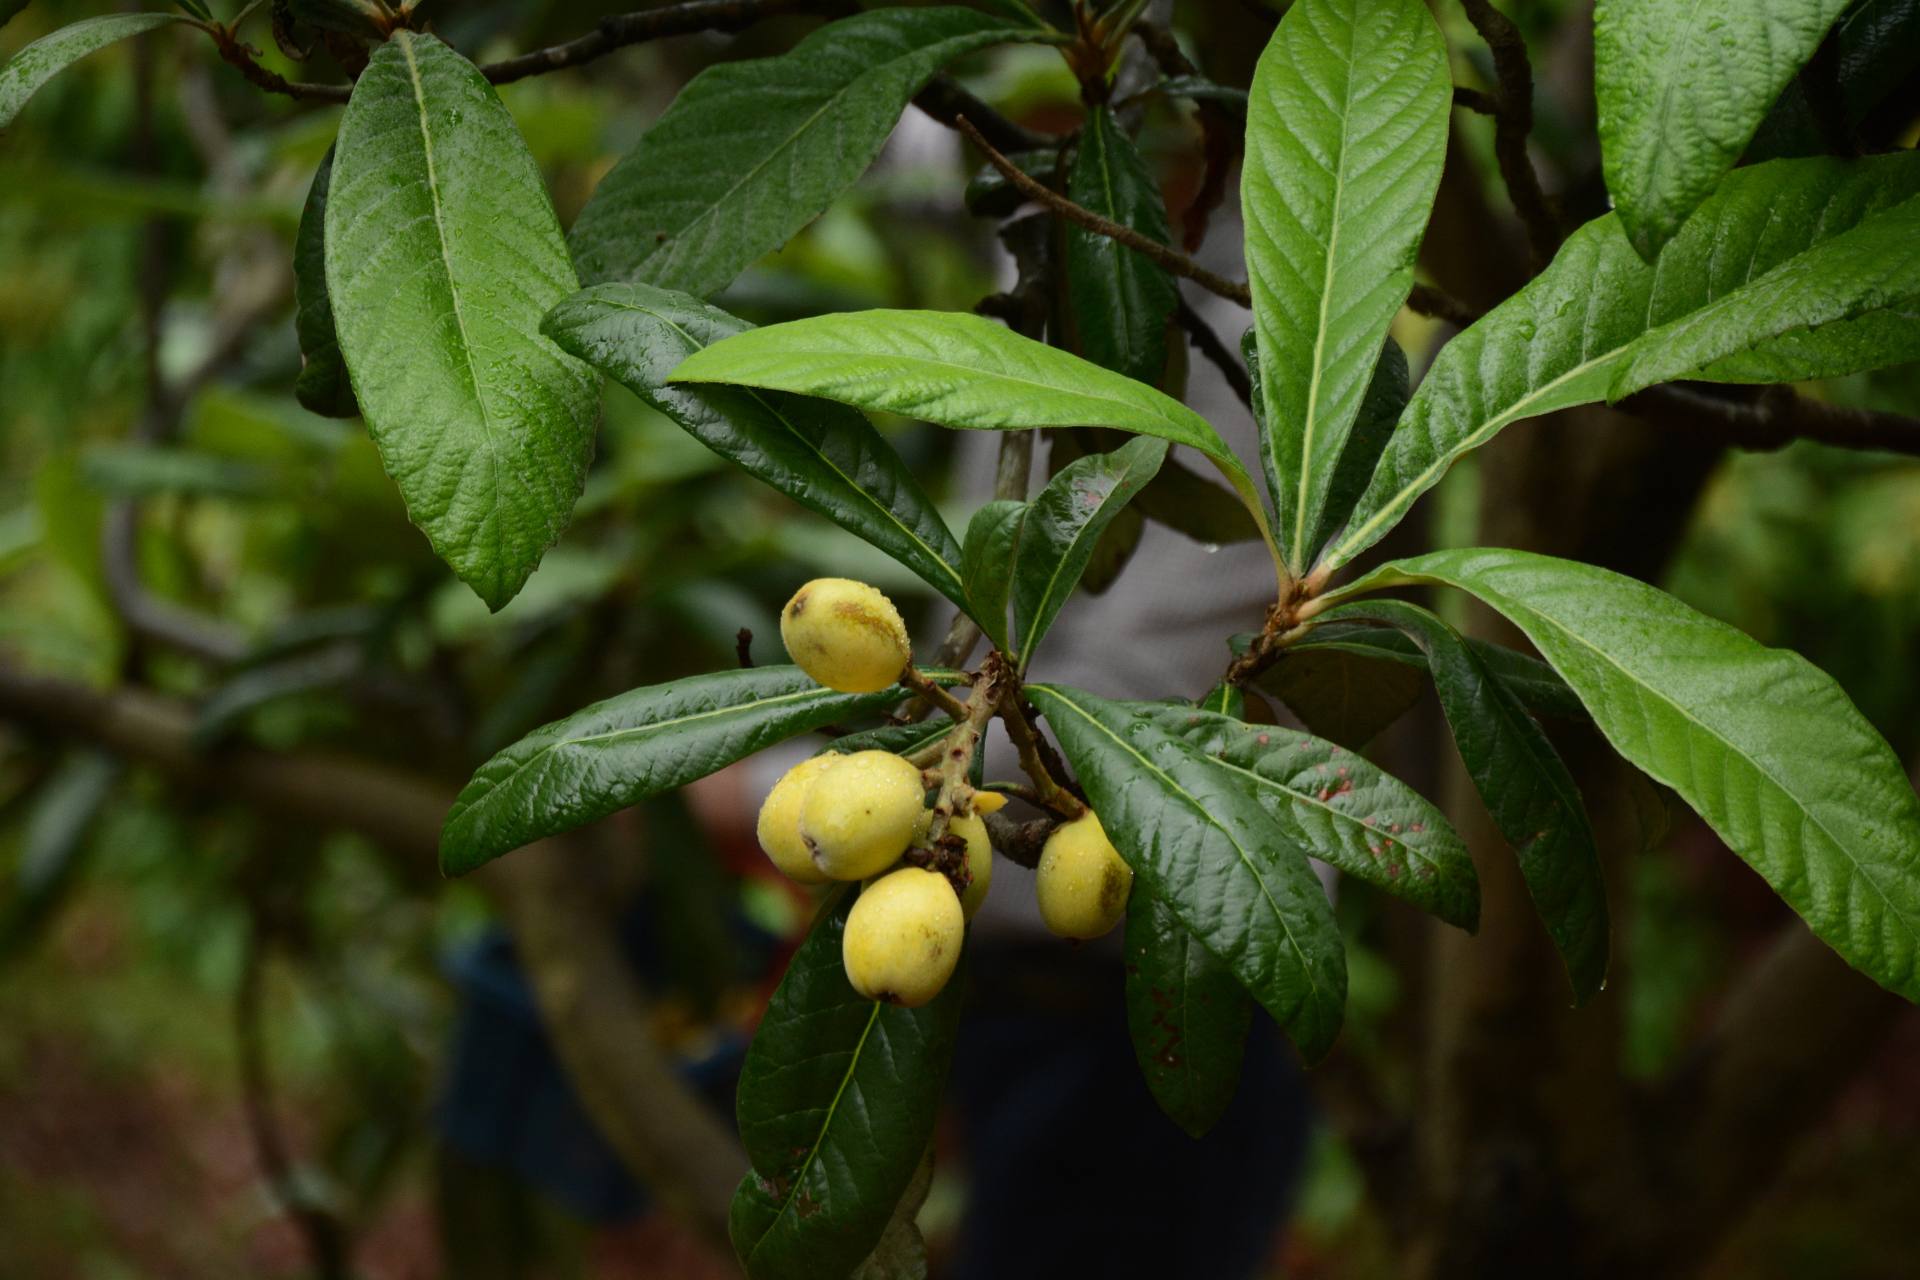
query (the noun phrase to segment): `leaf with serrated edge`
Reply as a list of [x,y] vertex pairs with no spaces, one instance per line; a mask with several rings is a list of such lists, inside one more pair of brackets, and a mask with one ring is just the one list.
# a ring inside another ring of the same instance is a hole
[[1321,738],[1278,726],[1252,725],[1205,710],[1154,708],[1152,721],[1233,773],[1297,845],[1348,875],[1367,882],[1469,931],[1478,925],[1478,882],[1468,851],[1443,814],[1411,788],[1354,752]]
[[1737,630],[1702,615],[1658,589],[1592,566],[1514,550],[1463,548],[1390,563],[1343,590],[1342,595],[1405,583],[1442,583],[1470,592],[1518,626],[1584,701],[1596,725],[1621,755],[1678,794],[1848,962],[1910,1001],[1920,999],[1920,803],[1898,759],[1831,678],[1791,651],[1767,648]]
[[1597,0],[1594,17],[1595,86],[1605,181],[1632,244],[1650,262],[1734,165],[1778,96],[1812,54],[1849,0]]
[[669,381],[734,383],[820,396],[866,409],[893,412],[960,429],[1007,430],[1039,427],[1107,426],[1195,447],[1217,465],[1264,531],[1265,513],[1250,476],[1212,426],[1186,406],[1148,386],[971,314],[924,311],[872,310],[816,316],[748,331],[693,355],[676,369]]
[[[1642,337],[1704,309],[1724,304],[1722,337],[1742,320],[1735,298],[1752,297],[1760,330],[1771,316],[1766,286],[1772,272],[1786,270],[1795,258],[1920,194],[1920,157],[1911,153],[1850,161],[1825,158],[1771,162],[1731,172],[1652,267],[1641,261],[1622,234],[1617,215],[1608,214],[1573,233],[1543,273],[1443,347],[1406,410],[1346,528],[1320,559],[1322,571],[1343,565],[1385,535],[1456,460],[1516,421],[1616,395],[1615,381]],[[1777,381],[1805,376],[1783,357],[1808,353],[1806,334],[1763,340],[1747,354],[1750,364]]]
[[1241,983],[1279,1022],[1308,1061],[1317,1061],[1331,1048],[1343,1018],[1346,987],[1345,951],[1329,903],[1304,851],[1278,826],[1237,777],[1152,721],[1155,708],[1145,711],[1064,686],[1033,684],[1026,691],[1052,729],[1111,841],[1149,891],[1167,903],[1190,932],[1231,968]]
[[[782,740],[843,719],[885,710],[907,695],[901,685],[862,695],[841,694],[817,685],[795,666],[770,666],[695,676],[614,696],[534,731],[486,761],[456,798],[443,827],[440,852],[443,872],[460,875],[534,840],[582,826],[653,795],[683,785]],[[931,673],[937,679],[950,682],[953,673]]]
[[1278,24],[1252,80],[1241,193],[1249,274],[1262,374],[1263,460],[1275,510],[1275,527],[1290,565],[1303,570],[1310,561],[1332,478],[1377,361],[1381,340],[1412,287],[1414,262],[1445,158],[1452,89],[1444,40],[1427,6],[1398,0],[1297,0]]
[[1029,506],[1021,524],[1012,585],[1016,666],[1023,670],[1079,580],[1103,532],[1156,472],[1169,447],[1163,439],[1136,438],[1112,453],[1080,457],[1059,472]]
[[964,972],[957,972],[937,999],[918,1010],[872,1001],[854,992],[843,971],[842,940],[853,893],[845,891],[822,911],[772,998],[743,1063],[735,1102],[741,1139],[753,1166],[734,1195],[729,1234],[750,1280],[801,1280],[850,1274],[880,1241],[902,1197],[910,1190],[932,1134],[940,1094],[948,1071],[964,992]]
[[476,67],[434,37],[399,30],[372,55],[341,120],[326,208],[326,277],[339,345],[367,425],[413,519],[445,562],[495,611],[514,596],[569,520],[591,460],[599,400],[597,377],[538,333],[542,315],[578,287],[539,171],[511,116]]
[[688,355],[751,327],[744,322],[691,296],[642,285],[610,284],[585,289],[552,308],[541,330],[564,350],[605,372],[722,457],[896,558],[956,604],[967,605],[958,567],[962,553],[934,504],[897,453],[861,414],[844,406],[782,394],[732,388],[667,385],[667,374]]
[[1160,1109],[1192,1136],[1199,1137],[1211,1129],[1234,1098],[1254,1004],[1229,967],[1193,937],[1169,906],[1147,891],[1137,888],[1129,898],[1124,936],[1125,990],[1129,1031],[1138,1064]]
[[879,9],[832,22],[779,56],[719,64],[697,75],[635,147],[602,181],[582,211],[568,238],[582,277],[589,282],[631,280],[705,296],[731,281],[741,269],[782,244],[824,210],[876,158],[910,98],[946,63],[995,43],[1050,39],[1048,33],[959,7]]
[[1547,737],[1514,695],[1451,627],[1430,612],[1400,601],[1364,601],[1332,611],[1330,618],[1365,617],[1397,628],[1425,652],[1438,697],[1466,769],[1495,823],[1513,849],[1529,893],[1563,959],[1577,1002],[1589,1000],[1604,984],[1610,949],[1606,888],[1595,839],[1574,780]]
[[[1169,320],[1180,299],[1171,277],[1147,258],[1109,238],[1073,224],[1065,227],[1065,264],[1070,319],[1082,354],[1093,362],[1151,385],[1159,383],[1166,366]],[[1111,111],[1103,105],[1089,112],[1068,181],[1068,197],[1083,207],[1163,244],[1170,239],[1164,204],[1156,180]]]
[[26,45],[0,69],[0,130],[10,126],[32,94],[78,59],[118,41],[172,23],[188,21],[183,15],[164,13],[125,13],[90,18],[60,28]]

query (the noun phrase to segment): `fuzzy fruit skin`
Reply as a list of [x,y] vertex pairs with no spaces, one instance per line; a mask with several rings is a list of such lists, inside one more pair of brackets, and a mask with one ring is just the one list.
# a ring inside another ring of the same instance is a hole
[[863,890],[848,915],[843,938],[843,965],[851,985],[864,997],[912,1008],[927,1004],[945,987],[959,958],[966,924],[959,900],[944,875],[907,866],[882,877]]
[[843,578],[819,578],[804,584],[787,603],[781,613],[781,635],[789,655],[814,681],[841,692],[859,694],[877,692],[895,683],[912,659],[905,623],[892,601],[871,585]]
[[961,897],[964,918],[970,922],[984,901],[990,885],[993,867],[992,849],[984,822],[977,813],[966,817],[952,819],[948,827],[948,833],[963,837],[967,844],[967,864],[971,877],[968,888]]
[[813,783],[836,759],[832,754],[808,758],[787,771],[770,791],[759,812],[756,833],[762,849],[781,872],[797,883],[808,885],[824,883],[829,879],[816,866],[801,836],[799,827],[802,804]]
[[1108,933],[1123,918],[1134,874],[1110,843],[1097,817],[1090,810],[1085,816],[1058,827],[1046,842],[1037,868],[1036,889],[1039,908],[1047,928],[1058,936],[1086,940]]
[[813,781],[800,805],[799,833],[815,867],[825,877],[837,880],[860,880],[886,869],[907,850],[923,808],[924,793],[921,770],[898,755],[871,749],[838,756]]

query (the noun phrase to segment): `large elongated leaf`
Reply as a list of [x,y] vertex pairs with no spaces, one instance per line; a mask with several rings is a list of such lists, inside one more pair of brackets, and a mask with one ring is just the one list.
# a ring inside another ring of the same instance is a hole
[[1164,440],[1142,436],[1113,452],[1079,458],[1060,471],[1029,506],[1021,524],[1012,587],[1016,665],[1023,670],[1088,565],[1102,534],[1157,471],[1169,448]]
[[1153,722],[1158,707],[1140,709],[1067,687],[1034,684],[1026,690],[1051,727],[1114,845],[1137,874],[1144,890],[1163,900],[1191,933],[1232,969],[1241,984],[1276,1018],[1309,1062],[1324,1056],[1338,1033],[1344,1010],[1346,974],[1343,946],[1328,902],[1304,850],[1272,819],[1240,778]]
[[1596,91],[1605,178],[1629,241],[1650,262],[1735,163],[1779,94],[1813,52],[1849,0],[1597,0],[1594,22]]
[[[1905,154],[1853,161],[1823,158],[1774,162],[1733,171],[1652,266],[1640,261],[1613,213],[1589,223],[1571,236],[1542,275],[1447,344],[1416,392],[1343,533],[1322,558],[1328,567],[1343,564],[1384,535],[1461,455],[1484,443],[1512,422],[1623,393],[1618,377],[1638,354],[1659,351],[1668,327],[1711,309],[1718,351],[1738,350],[1742,334],[1755,341],[1738,375],[1780,380],[1846,371],[1848,362],[1813,335],[1778,334],[1780,309],[1768,282],[1780,271],[1788,281],[1805,279],[1794,262],[1810,250],[1884,215],[1920,193],[1920,156]],[[1669,376],[1718,376],[1709,368],[1676,371]]]
[[326,274],[338,341],[367,424],[412,518],[455,572],[494,610],[513,597],[569,520],[591,457],[599,393],[594,373],[538,333],[541,316],[578,286],[538,169],[506,108],[473,65],[432,36],[401,31],[376,51],[354,89],[340,126],[326,208]]
[[817,316],[749,331],[692,356],[675,371],[670,381],[735,383],[820,396],[863,408],[896,412],[955,428],[997,430],[1043,427],[1105,426],[1162,438],[1197,449],[1215,463],[1264,529],[1264,512],[1250,476],[1212,426],[1186,406],[1152,388],[972,314],[925,311],[877,310]]
[[[1825,133],[1831,123],[1850,137],[1876,106],[1897,88],[1903,78],[1920,65],[1920,0],[1853,0],[1828,35],[1835,100],[1816,111],[1803,74],[1788,85],[1763,121],[1744,157],[1748,162],[1825,153],[1832,147]],[[1830,121],[1821,119],[1825,110],[1834,110],[1837,118]]]
[[795,666],[772,666],[691,677],[614,696],[535,731],[487,760],[456,798],[441,833],[441,865],[446,874],[462,874],[534,840],[581,826],[648,797],[685,784],[774,743],[841,719],[882,710],[906,696],[901,686],[863,695],[842,694],[819,686]]
[[304,204],[294,244],[293,259],[296,298],[295,327],[303,365],[294,385],[296,399],[311,412],[330,417],[353,417],[360,413],[339,348],[326,284],[324,244],[325,213],[334,154],[330,148],[319,164]]
[[1251,1024],[1253,1003],[1228,966],[1194,938],[1170,907],[1148,891],[1136,890],[1128,901],[1124,943],[1126,1000],[1129,1031],[1140,1068],[1161,1110],[1196,1138],[1210,1130],[1231,1102],[1238,1087],[1246,1038]]
[[1515,695],[1453,628],[1426,610],[1398,601],[1367,601],[1335,610],[1330,618],[1365,617],[1394,626],[1420,647],[1427,659],[1437,693],[1463,761],[1493,820],[1513,849],[1531,897],[1563,959],[1577,1002],[1591,998],[1605,982],[1610,946],[1606,892],[1595,840],[1576,785],[1555,749]]
[[44,84],[79,59],[117,41],[175,22],[187,21],[183,15],[168,13],[122,13],[90,18],[62,27],[26,45],[0,69],[0,130],[10,126],[28,99]]
[[958,7],[884,9],[854,15],[818,30],[782,56],[712,66],[689,82],[672,106],[600,184],[575,223],[569,239],[582,277],[591,282],[627,279],[704,296],[728,283],[743,267],[787,241],[855,181],[877,155],[910,98],[947,62],[993,43],[1049,38],[1045,32]]
[[1256,69],[1250,94],[1246,164],[1241,186],[1247,258],[1262,376],[1263,458],[1275,510],[1275,527],[1290,565],[1303,570],[1310,561],[1335,471],[1374,370],[1388,325],[1412,289],[1414,262],[1444,162],[1452,90],[1445,43],[1427,6],[1396,0],[1299,0],[1284,15]]
[[797,1280],[848,1275],[876,1247],[923,1161],[950,1061],[964,989],[964,973],[957,973],[939,997],[923,1008],[909,1009],[864,999],[847,983],[842,962],[842,937],[853,896],[849,891],[822,912],[776,990],[743,1063],[736,1104],[740,1135],[752,1165],[733,1199],[729,1234],[750,1280]]
[[1831,678],[1792,652],[1768,648],[1645,584],[1594,567],[1520,551],[1464,548],[1386,565],[1350,589],[1355,591],[1404,582],[1446,583],[1470,592],[1515,622],[1581,697],[1599,728],[1623,756],[1678,793],[1846,960],[1898,994],[1920,1000],[1920,802],[1894,754]]
[[1008,610],[1023,523],[1028,510],[1028,503],[1017,500],[996,500],[981,506],[969,523],[962,557],[967,594],[972,603],[969,611],[998,649],[1009,651]]
[[[1525,654],[1488,641],[1465,636],[1465,642],[1477,659],[1533,713],[1566,717],[1584,717],[1585,709],[1579,698],[1550,666]],[[1333,650],[1410,665],[1424,670],[1428,664],[1424,650],[1399,630],[1362,621],[1327,621],[1324,614],[1311,631],[1289,648],[1289,652]]]
[[1184,740],[1234,774],[1294,843],[1332,866],[1470,931],[1478,925],[1479,893],[1471,856],[1443,814],[1414,790],[1359,755],[1326,740],[1278,726],[1245,724],[1225,715],[1163,707],[1154,711],[1154,724]]
[[[1172,278],[1148,259],[1108,238],[1070,224],[1065,231],[1065,262],[1071,318],[1082,355],[1097,364],[1154,386],[1160,381],[1166,363],[1168,322],[1179,300]],[[1092,109],[1081,132],[1079,149],[1068,178],[1068,196],[1078,204],[1164,244],[1170,237],[1158,184],[1109,107]]]
[[667,376],[685,357],[751,327],[729,314],[686,295],[642,285],[612,284],[590,287],[559,304],[548,314],[542,330],[563,349],[601,369],[723,457],[888,553],[957,604],[967,605],[958,567],[962,552],[934,505],[902,460],[860,413],[835,404],[783,394],[735,388],[668,385]]

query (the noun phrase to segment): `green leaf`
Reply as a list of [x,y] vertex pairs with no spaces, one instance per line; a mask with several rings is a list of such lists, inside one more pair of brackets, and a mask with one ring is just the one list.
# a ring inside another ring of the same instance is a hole
[[[1843,324],[1892,308],[1920,308],[1920,207],[1919,195],[1801,253],[1749,285],[1648,333],[1631,347],[1608,392],[1612,400],[1657,383],[1688,376],[1723,377],[1723,363],[1738,362],[1739,376],[1781,380],[1776,370],[1758,367],[1746,357],[1782,337],[1795,338],[1801,359],[1823,373],[1852,371],[1860,331]],[[1895,317],[1908,342],[1903,352],[1885,352],[1871,344],[1866,360],[1920,357],[1920,330],[1908,315]],[[1842,325],[1841,333],[1823,343],[1827,326]]]
[[[1711,312],[1718,351],[1731,349],[1749,319],[1760,345],[1747,353],[1743,376],[1763,369],[1772,381],[1808,376],[1797,360],[1818,360],[1831,375],[1834,351],[1790,334],[1766,341],[1778,327],[1779,309],[1768,282],[1777,271],[1802,281],[1798,258],[1920,195],[1920,157],[1909,153],[1854,161],[1827,158],[1781,161],[1735,170],[1666,249],[1656,267],[1644,263],[1623,236],[1617,214],[1596,219],[1570,237],[1543,274],[1445,345],[1418,388],[1342,534],[1321,558],[1323,568],[1336,568],[1379,540],[1458,459],[1515,421],[1619,395],[1621,371],[1642,354],[1654,352],[1695,312]],[[1686,376],[1719,376],[1712,368],[1686,371]],[[1753,303],[1743,321],[1741,298]]]
[[1157,390],[969,313],[874,310],[823,315],[749,331],[688,358],[672,375],[672,382],[728,382],[817,395],[866,409],[888,411],[962,429],[1004,430],[1040,427],[1107,426],[1194,447],[1214,462],[1264,528],[1264,512],[1249,475],[1214,428],[1190,409]]
[[1175,458],[1169,458],[1133,503],[1133,510],[1200,543],[1218,546],[1260,540],[1261,530],[1237,496],[1188,469]]
[[[1839,127],[1850,135],[1920,62],[1920,0],[1854,0],[1831,30],[1825,42],[1831,52],[1833,87]],[[1820,154],[1831,148],[1807,90],[1806,68],[1790,83],[1775,103],[1746,152],[1745,162]]]
[[1391,337],[1384,343],[1328,486],[1318,523],[1304,543],[1309,561],[1339,532],[1366,487],[1409,402],[1411,391],[1410,374],[1405,353]]
[[1296,845],[1340,870],[1471,932],[1478,925],[1479,893],[1473,862],[1463,842],[1439,810],[1407,785],[1355,753],[1321,738],[1278,726],[1252,725],[1205,710],[1158,707],[1151,718],[1158,727],[1178,737],[1228,771]]
[[1128,901],[1124,943],[1126,1004],[1129,1030],[1138,1064],[1160,1109],[1195,1138],[1209,1132],[1231,1102],[1239,1082],[1245,1043],[1254,1005],[1230,968],[1192,936],[1171,908],[1149,892],[1135,890]]
[[1365,617],[1397,628],[1425,652],[1439,699],[1462,760],[1491,816],[1512,847],[1532,899],[1564,961],[1577,1003],[1590,999],[1605,983],[1610,946],[1606,888],[1594,837],[1575,782],[1548,739],[1515,696],[1451,627],[1423,608],[1397,601],[1366,601],[1334,610],[1330,618]]
[[815,754],[837,753],[843,754],[867,750],[883,750],[893,754],[908,756],[944,738],[954,727],[953,722],[943,715],[921,722],[902,724],[884,724],[872,729],[846,734],[832,739]]
[[1346,974],[1344,951],[1330,906],[1304,851],[1273,821],[1239,778],[1153,722],[1163,707],[1140,709],[1067,687],[1033,684],[1026,691],[1044,715],[1115,847],[1139,876],[1138,888],[1162,899],[1191,933],[1232,969],[1238,980],[1287,1032],[1308,1062],[1324,1057],[1337,1035],[1345,1008]]
[[894,557],[956,604],[967,606],[959,567],[962,551],[934,505],[903,461],[861,414],[839,405],[787,395],[732,388],[669,385],[667,375],[686,357],[751,326],[692,297],[643,285],[611,284],[592,287],[561,302],[548,315],[542,329],[563,350],[601,369],[721,456]]
[[854,894],[846,891],[821,914],[792,959],[747,1052],[737,1091],[738,1128],[752,1165],[734,1197],[730,1226],[731,1239],[750,1280],[797,1280],[848,1275],[875,1248],[916,1175],[933,1132],[939,1097],[949,1068],[964,988],[964,973],[957,973],[939,997],[923,1008],[909,1009],[864,999],[847,983],[842,962],[842,936]]
[[9,128],[28,99],[49,80],[81,58],[112,43],[172,23],[187,21],[182,15],[165,13],[126,13],[89,18],[58,29],[28,44],[0,69],[0,129]]
[[0,902],[0,962],[21,954],[36,942],[81,878],[93,846],[88,837],[126,772],[124,764],[106,753],[76,754],[59,765],[32,797],[9,891]]
[[979,623],[997,649],[1010,652],[1007,617],[1022,527],[1030,504],[1015,500],[995,500],[980,507],[968,525],[962,559],[970,615]]
[[933,1170],[933,1148],[929,1145],[908,1188],[897,1204],[875,1248],[851,1274],[848,1280],[927,1280],[928,1272],[926,1243],[916,1221],[931,1189]]
[[882,711],[907,695],[901,686],[862,695],[841,694],[817,685],[795,666],[770,666],[690,677],[617,695],[534,731],[486,761],[456,798],[441,832],[441,866],[446,875],[462,874],[532,841],[582,826],[655,794],[683,785],[777,742],[848,717]]
[[1198,704],[1201,710],[1239,720],[1245,719],[1247,702],[1245,694],[1238,686],[1224,683],[1215,686]]
[[1452,88],[1444,41],[1427,6],[1398,0],[1298,0],[1282,18],[1253,75],[1241,193],[1264,405],[1263,460],[1275,511],[1275,526],[1289,565],[1302,570],[1309,564],[1338,463],[1378,360],[1381,341],[1412,287],[1414,262],[1437,187],[1446,150]]
[[[1109,238],[1071,224],[1064,231],[1068,313],[1080,353],[1092,362],[1150,385],[1158,385],[1165,370],[1168,344],[1167,326],[1179,300],[1172,277],[1145,257]],[[1078,151],[1069,174],[1067,195],[1074,202],[1163,244],[1170,239],[1165,209],[1157,182],[1109,107],[1093,108],[1082,129]]]
[[334,151],[330,148],[319,164],[304,205],[294,243],[293,261],[296,300],[295,327],[303,364],[294,386],[296,398],[307,410],[327,417],[355,417],[359,411],[339,348],[325,276],[324,226]]
[[1387,655],[1359,650],[1352,646],[1331,646],[1302,643],[1291,646],[1258,679],[1259,687],[1279,698],[1313,734],[1358,752],[1415,704],[1425,688],[1419,671],[1385,659]]
[[779,246],[819,214],[875,159],[909,100],[945,63],[994,43],[1050,39],[1049,33],[958,7],[881,9],[842,19],[813,33],[784,55],[712,66],[689,82],[666,113],[603,180],[579,215],[569,239],[581,276],[588,281],[632,280],[705,297],[729,282],[747,265]]
[[1849,0],[1597,0],[1594,22],[1596,94],[1605,179],[1629,241],[1650,263],[1735,164],[1776,98],[1811,55]]
[[1164,440],[1142,436],[1113,452],[1080,458],[1063,468],[1031,503],[1021,523],[1012,586],[1016,668],[1024,670],[1088,564],[1102,533],[1157,471],[1169,447]]
[[1244,119],[1249,109],[1249,96],[1248,91],[1229,86],[1224,86],[1198,75],[1180,75],[1166,78],[1152,87],[1152,91],[1174,97],[1183,97],[1196,102],[1214,102],[1226,107]]
[[[1550,666],[1530,656],[1486,640],[1466,636],[1465,641],[1477,659],[1535,714],[1585,718],[1585,709],[1579,698]],[[1309,633],[1289,647],[1291,651],[1336,650],[1370,658],[1383,659],[1426,670],[1426,653],[1412,640],[1391,626],[1361,621],[1326,621],[1323,614]]]
[[1583,699],[1596,724],[1620,754],[1679,795],[1847,961],[1908,1000],[1920,999],[1920,803],[1897,758],[1831,678],[1792,652],[1764,647],[1739,631],[1697,613],[1663,591],[1598,568],[1521,551],[1463,548],[1386,565],[1345,590],[1355,592],[1408,582],[1444,583],[1468,591],[1514,622]]
[[401,30],[374,53],[342,117],[326,207],[326,274],[339,344],[369,430],[413,520],[426,533],[437,554],[495,611],[513,597],[569,520],[593,450],[599,391],[594,373],[538,334],[541,316],[578,287],[539,170],[505,107],[474,65],[432,37]]

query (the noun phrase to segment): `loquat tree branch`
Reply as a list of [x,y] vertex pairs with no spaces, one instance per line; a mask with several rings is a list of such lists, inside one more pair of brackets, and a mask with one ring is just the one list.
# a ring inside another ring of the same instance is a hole
[[1517,213],[1526,230],[1535,272],[1550,262],[1562,239],[1558,214],[1543,189],[1527,149],[1533,122],[1533,75],[1525,42],[1517,26],[1488,0],[1461,0],[1464,11],[1492,53],[1499,90],[1493,95],[1470,94],[1466,105],[1477,111],[1490,107],[1495,124],[1495,154],[1501,174]]

